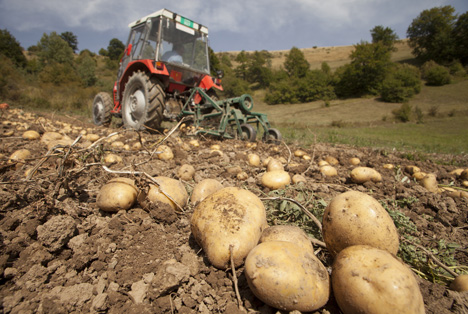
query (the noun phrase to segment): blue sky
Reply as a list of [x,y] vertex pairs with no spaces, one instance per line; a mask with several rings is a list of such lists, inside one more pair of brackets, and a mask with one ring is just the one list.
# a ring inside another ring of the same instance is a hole
[[210,32],[210,45],[215,52],[247,50],[288,50],[294,47],[302,48],[351,45],[358,43],[362,40],[371,41],[370,31],[374,26],[381,25],[393,29],[400,38],[405,38],[408,26],[423,10],[451,4],[459,15],[468,11],[468,0],[294,0],[282,1],[258,0],[132,0],[0,0],[0,29],[7,29],[25,49],[37,43],[44,33],[71,31],[77,36],[79,50],[88,49],[94,52],[107,47],[111,38],[117,38],[126,44],[129,23],[160,9],[165,8],[207,26]]

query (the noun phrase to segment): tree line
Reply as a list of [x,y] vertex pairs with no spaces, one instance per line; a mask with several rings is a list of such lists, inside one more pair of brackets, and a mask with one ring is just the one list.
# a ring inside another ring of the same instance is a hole
[[[395,51],[395,44],[399,39],[392,29],[379,25],[370,30],[372,42],[362,41],[354,46],[354,50],[350,56],[350,63],[340,67],[333,72],[325,61],[319,70],[312,70],[302,51],[294,46],[286,55],[284,63],[279,70],[272,70],[271,65],[271,55],[267,51],[241,52],[232,60],[227,54],[221,54],[214,64],[226,72],[225,85],[226,94],[230,97],[244,93],[248,93],[258,88],[267,90],[265,101],[269,104],[303,103],[318,100],[327,101],[338,98],[373,96],[380,96],[384,102],[404,102],[421,91],[421,83],[438,86],[450,83],[453,76],[467,76],[466,67],[468,63],[468,11],[458,17],[453,6],[444,6],[422,11],[412,22],[407,31],[407,38],[416,62],[412,64],[391,62],[391,55]],[[233,69],[233,61],[236,65]]]
[[[407,39],[417,62],[413,64],[391,62],[391,55],[395,50],[395,44],[399,38],[392,29],[380,25],[371,29],[372,42],[362,41],[354,46],[349,63],[333,71],[326,62],[322,63],[321,69],[313,70],[300,49],[293,47],[286,55],[284,63],[280,69],[272,69],[271,63],[272,55],[267,51],[241,52],[233,59],[225,53],[216,54],[210,48],[210,59],[212,71],[222,69],[225,73],[223,84],[226,97],[233,97],[260,89],[266,89],[265,103],[272,104],[302,103],[323,99],[327,104],[331,99],[376,95],[389,102],[405,102],[421,90],[422,80],[430,85],[442,85],[450,83],[453,76],[465,76],[468,59],[468,11],[458,17],[453,6],[444,6],[422,11],[412,22],[407,30]],[[20,45],[14,37],[6,30],[0,30],[0,97],[4,101],[15,94],[14,84],[22,78],[42,84],[60,85],[73,84],[86,88],[107,88],[96,73],[97,65],[96,55],[87,49],[81,51],[77,54],[78,42],[77,37],[71,32],[44,34],[37,44],[26,49],[31,57],[26,58]],[[120,40],[113,38],[106,49],[101,49],[98,54],[104,57],[107,70],[116,72],[125,47]]]

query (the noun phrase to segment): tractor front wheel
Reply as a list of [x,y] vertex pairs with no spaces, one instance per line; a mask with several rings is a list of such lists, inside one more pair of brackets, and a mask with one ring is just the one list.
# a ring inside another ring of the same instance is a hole
[[138,130],[149,129],[149,131],[154,131],[160,127],[163,117],[163,113],[165,94],[162,88],[156,79],[150,77],[145,73],[141,71],[136,71],[129,79],[124,89],[122,104],[122,119],[126,127]]
[[248,124],[243,124],[239,127],[241,127],[241,133],[242,131],[241,140],[243,140],[253,142],[256,140],[257,133],[255,129],[252,125]]
[[269,128],[264,134],[263,137],[263,141],[267,143],[271,143],[278,144],[281,142],[282,138],[282,136],[279,130],[273,128]]
[[112,118],[111,111],[113,108],[113,102],[110,95],[105,92],[100,92],[94,98],[92,111],[94,124],[101,126],[108,126],[110,123]]

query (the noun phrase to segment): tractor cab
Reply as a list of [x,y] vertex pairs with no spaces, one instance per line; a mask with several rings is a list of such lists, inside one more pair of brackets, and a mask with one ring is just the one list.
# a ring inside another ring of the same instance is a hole
[[168,93],[181,92],[196,86],[201,86],[201,82],[204,77],[210,74],[208,47],[208,28],[179,15],[163,9],[129,24],[131,29],[124,55],[122,59],[117,79],[122,83],[126,81],[125,74],[130,66],[136,62],[145,62],[152,73],[156,74]]

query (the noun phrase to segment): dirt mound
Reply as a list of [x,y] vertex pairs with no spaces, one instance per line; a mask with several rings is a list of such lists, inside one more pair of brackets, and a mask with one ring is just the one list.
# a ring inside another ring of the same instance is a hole
[[[435,173],[439,184],[460,188],[462,183],[452,172],[456,167],[437,164],[431,161],[409,161],[394,153],[323,144],[301,148],[312,160],[294,156],[295,147],[258,143],[251,145],[233,140],[198,139],[200,146],[188,144],[191,138],[175,133],[163,142],[173,150],[174,159],[160,160],[155,153],[164,136],[115,129],[97,128],[74,118],[42,116],[12,109],[2,111],[0,151],[0,245],[1,305],[4,313],[59,313],[82,312],[135,313],[239,313],[231,272],[221,271],[211,266],[190,234],[190,219],[193,206],[189,203],[180,214],[165,207],[144,209],[137,203],[129,210],[111,214],[100,211],[95,204],[99,189],[111,179],[120,176],[134,179],[139,189],[146,190],[151,182],[148,177],[165,176],[175,178],[181,165],[192,164],[196,170],[193,180],[183,182],[190,195],[196,183],[207,178],[217,179],[225,186],[238,186],[249,190],[261,197],[275,200],[265,200],[270,225],[290,223],[299,225],[322,240],[313,222],[300,216],[300,208],[284,200],[291,197],[318,216],[333,196],[348,190],[355,190],[369,193],[388,207],[399,221],[400,236],[407,235],[410,240],[440,256],[447,254],[445,261],[458,265],[468,265],[468,227],[467,200],[456,190],[450,194],[429,192],[403,170],[406,165],[414,165],[428,173]],[[467,295],[450,291],[444,283],[433,283],[428,273],[438,267],[420,251],[409,245],[400,254],[414,254],[415,259],[426,262],[411,266],[421,274],[419,281],[427,313],[467,313]],[[284,159],[289,174],[302,174],[307,181],[279,191],[270,191],[259,184],[264,168],[249,166],[246,156],[253,151],[264,161],[268,155]],[[250,291],[242,267],[237,272],[240,295],[245,309],[252,312],[273,313],[278,311],[257,299]],[[349,177],[351,156],[359,158],[361,166],[371,167],[382,173],[382,182],[352,183]],[[317,161],[324,160],[329,156],[336,157],[338,176],[328,177],[321,174]],[[336,302],[332,299],[317,313],[339,313]],[[29,149],[30,155],[24,159],[10,160],[12,153],[20,149]],[[324,248],[315,252],[326,266],[331,266],[330,257]],[[106,164],[103,158],[111,151],[123,160]],[[22,137],[25,130],[35,130],[40,138],[27,140]],[[247,179],[238,178],[239,169],[247,173]],[[221,146],[221,152],[211,150],[213,143]],[[393,169],[384,168],[385,163],[395,165]]]

